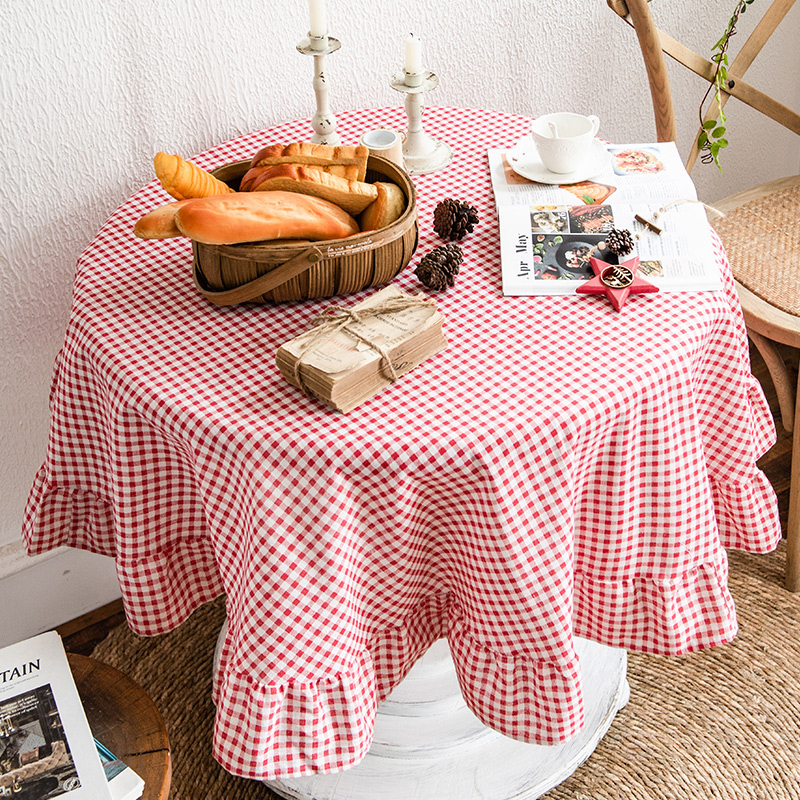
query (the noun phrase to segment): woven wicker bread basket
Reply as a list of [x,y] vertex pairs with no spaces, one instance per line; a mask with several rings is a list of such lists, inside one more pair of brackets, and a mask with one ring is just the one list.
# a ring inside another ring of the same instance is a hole
[[[193,268],[195,285],[208,300],[219,305],[233,305],[246,302],[284,302],[341,295],[388,283],[410,262],[418,242],[418,227],[415,186],[406,172],[382,157],[370,156],[367,163],[366,182],[382,181],[395,183],[403,190],[407,201],[406,209],[396,221],[379,230],[366,232],[342,239],[313,242],[275,242],[228,245],[210,245],[193,242]],[[241,160],[216,169],[212,174],[236,189],[250,162]]]

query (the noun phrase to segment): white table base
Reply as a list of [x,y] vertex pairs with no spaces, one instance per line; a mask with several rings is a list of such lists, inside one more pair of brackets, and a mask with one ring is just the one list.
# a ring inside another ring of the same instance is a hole
[[532,745],[515,741],[484,726],[466,706],[462,698],[446,639],[435,643],[378,709],[373,743],[366,757],[356,766],[343,772],[265,782],[277,795],[294,800],[463,800],[470,797],[490,800],[534,800],[566,779],[589,757],[609,727],[617,711],[627,703],[629,692],[626,676],[626,651],[607,647],[582,639],[575,640],[581,663],[586,722],[581,732],[568,742],[555,746]]

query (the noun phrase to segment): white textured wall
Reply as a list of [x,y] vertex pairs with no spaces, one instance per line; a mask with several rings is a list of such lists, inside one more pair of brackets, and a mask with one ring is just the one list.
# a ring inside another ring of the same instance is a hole
[[[288,118],[309,117],[314,111],[310,60],[294,50],[307,28],[306,0],[103,0],[7,0],[0,9],[0,232],[0,546],[18,539],[25,498],[35,472],[44,457],[48,422],[47,397],[52,366],[68,316],[74,262],[109,213],[137,187],[152,179],[151,154],[160,149],[189,156],[217,142]],[[329,29],[344,45],[329,61],[332,110],[398,104],[400,97],[387,86],[388,76],[402,65],[404,34],[411,29],[423,38],[425,63],[442,78],[429,104],[496,108],[531,116],[560,108],[597,113],[603,120],[600,135],[615,141],[649,140],[654,137],[646,83],[632,32],[599,0],[403,0],[328,0]],[[729,104],[733,143],[725,161],[741,156],[743,170],[729,168],[723,181],[711,168],[695,174],[703,199],[712,200],[761,180],[800,171],[799,141]],[[700,13],[696,0],[654,0],[664,27],[705,52],[722,30],[735,0],[706,0]],[[800,105],[797,77],[800,9],[796,7],[766,54],[770,66],[757,63],[750,73],[790,104]],[[679,106],[693,119],[701,87],[681,73],[675,84]],[[691,136],[692,122],[682,129],[684,145]],[[756,0],[755,11],[769,0]]]

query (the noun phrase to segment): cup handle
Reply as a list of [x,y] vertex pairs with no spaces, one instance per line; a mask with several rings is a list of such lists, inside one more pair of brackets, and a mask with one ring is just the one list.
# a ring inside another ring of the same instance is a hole
[[379,130],[387,130],[391,132],[399,135],[403,144],[406,140],[406,135],[405,131],[401,131],[387,128],[383,126]]
[[587,117],[592,123],[592,134],[593,138],[597,133],[600,125],[600,120],[597,116],[593,115],[588,115]]

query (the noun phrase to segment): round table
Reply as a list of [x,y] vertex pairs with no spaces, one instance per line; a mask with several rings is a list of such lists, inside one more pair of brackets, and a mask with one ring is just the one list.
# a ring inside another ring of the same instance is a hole
[[[725,642],[736,636],[735,609],[727,587],[726,546],[766,552],[781,538],[775,496],[755,462],[775,437],[770,412],[749,367],[746,332],[724,252],[716,245],[724,291],[637,295],[618,313],[601,297],[504,297],[501,288],[497,213],[489,179],[487,148],[511,148],[528,130],[530,119],[488,110],[428,108],[425,128],[452,148],[454,159],[445,170],[415,177],[421,235],[416,260],[443,242],[432,229],[433,209],[446,196],[475,204],[481,223],[461,244],[465,259],[454,287],[432,295],[444,317],[448,348],[345,416],[326,408],[285,383],[274,362],[276,351],[333,302],[351,304],[366,296],[267,305],[213,306],[192,285],[190,243],[184,239],[141,241],[131,234],[137,218],[169,199],[155,179],[116,210],[78,261],[71,313],[53,384],[48,454],[29,497],[24,534],[31,554],[66,544],[115,557],[128,621],[137,634],[156,635],[177,626],[201,604],[225,592],[229,622],[215,675],[215,757],[233,774],[270,782],[344,771],[363,761],[373,741],[377,709],[432,644],[446,636],[465,703],[485,726],[531,745],[560,746],[581,733],[589,706],[582,682],[581,638],[613,648],[675,655]],[[204,169],[251,157],[263,144],[308,139],[308,121],[296,121],[228,141],[192,159]],[[403,128],[402,108],[337,113],[337,129],[347,145],[369,128]],[[421,290],[412,263],[394,282],[414,294]]]

